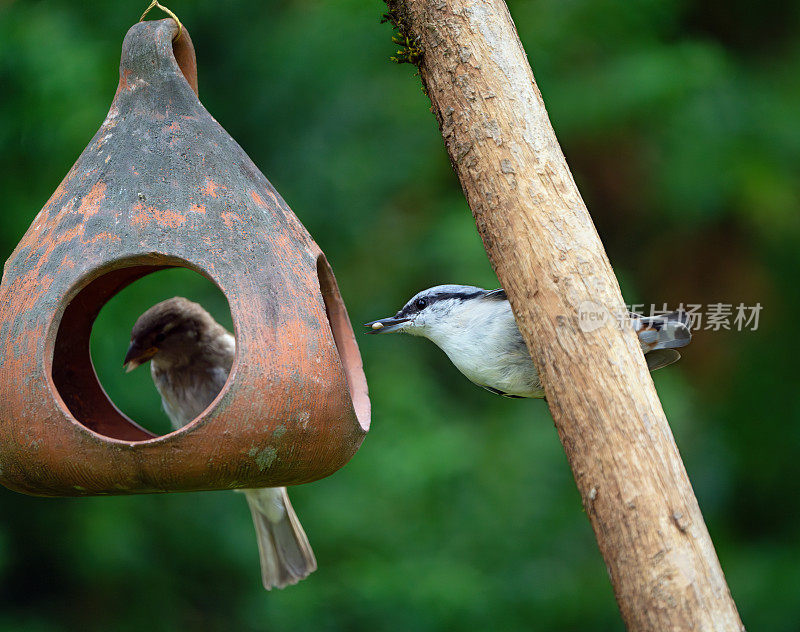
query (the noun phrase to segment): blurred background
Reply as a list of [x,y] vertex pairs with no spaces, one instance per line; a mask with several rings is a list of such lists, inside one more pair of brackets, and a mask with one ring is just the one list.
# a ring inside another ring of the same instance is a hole
[[[654,377],[736,602],[749,629],[775,632],[797,630],[800,613],[800,416],[795,319],[800,307],[800,179],[800,4],[783,2],[640,0],[510,0],[510,6],[561,143],[630,303],[762,304],[758,331],[697,331],[681,362]],[[458,629],[623,630],[610,584],[545,403],[497,398],[464,380],[434,345],[417,338],[359,336],[373,404],[373,428],[353,461],[331,478],[292,490],[292,499],[317,555],[319,570],[300,585],[267,594],[261,589],[253,527],[243,499],[231,493],[47,500],[0,490],[0,631],[101,630],[449,630]],[[392,64],[391,28],[380,21],[383,3],[358,0],[171,0],[197,48],[201,100],[275,185],[329,257],[354,324],[393,314],[418,289],[445,282],[497,287],[413,66]],[[115,90],[121,40],[148,2],[0,1],[0,253],[4,260],[104,119]],[[137,420],[154,429],[166,427],[146,368],[126,376],[120,367],[134,318],[152,303],[177,293],[202,301],[228,324],[225,300],[199,276],[180,270],[144,280],[114,299],[102,313],[91,342],[99,374],[115,401]]]

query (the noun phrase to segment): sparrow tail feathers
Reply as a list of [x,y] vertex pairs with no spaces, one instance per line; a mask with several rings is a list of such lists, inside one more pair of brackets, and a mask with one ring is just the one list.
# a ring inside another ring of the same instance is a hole
[[261,563],[262,581],[265,589],[269,590],[274,587],[281,588],[294,584],[303,579],[317,568],[316,560],[307,537],[291,504],[285,487],[244,490],[251,512],[256,530]]

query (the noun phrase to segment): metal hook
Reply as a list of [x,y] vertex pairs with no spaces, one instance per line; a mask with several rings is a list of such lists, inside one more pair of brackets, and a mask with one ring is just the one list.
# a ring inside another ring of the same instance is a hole
[[149,11],[155,7],[160,9],[167,14],[174,20],[178,27],[178,31],[177,35],[173,39],[173,41],[179,39],[182,33],[182,23],[178,18],[175,13],[168,8],[162,5],[156,0],[152,0],[151,4],[147,8],[140,17],[139,22],[142,22]]

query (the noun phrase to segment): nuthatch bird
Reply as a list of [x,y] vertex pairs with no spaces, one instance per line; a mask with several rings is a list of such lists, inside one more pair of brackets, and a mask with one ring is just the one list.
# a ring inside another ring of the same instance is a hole
[[[516,324],[505,290],[500,289],[488,291],[479,287],[458,285],[440,285],[418,293],[394,316],[364,324],[371,334],[401,332],[427,338],[442,349],[457,369],[475,384],[502,396],[517,398],[541,398],[545,396],[538,373]],[[681,356],[674,348],[688,345],[691,337],[684,312],[676,311],[666,315],[646,318],[630,313],[630,322],[636,332],[649,369],[652,371],[677,361]]]
[[[150,360],[152,378],[161,396],[164,409],[175,429],[179,429],[200,415],[212,402],[222,389],[228,377],[235,356],[235,338],[198,304],[181,297],[175,297],[154,305],[140,316],[133,327],[130,346],[124,360],[125,370],[130,371]],[[263,585],[267,590],[296,583],[316,569],[316,560],[303,529],[291,505],[285,487],[243,490],[249,505],[256,529],[261,565]]]

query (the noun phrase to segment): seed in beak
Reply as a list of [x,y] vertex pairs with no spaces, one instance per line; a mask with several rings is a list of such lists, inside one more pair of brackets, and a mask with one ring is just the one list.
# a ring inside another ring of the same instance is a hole
[[385,326],[380,322],[376,322],[372,324],[371,327],[374,330],[379,330],[383,328]]

